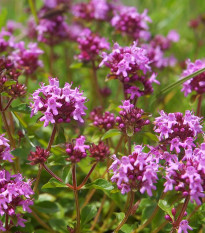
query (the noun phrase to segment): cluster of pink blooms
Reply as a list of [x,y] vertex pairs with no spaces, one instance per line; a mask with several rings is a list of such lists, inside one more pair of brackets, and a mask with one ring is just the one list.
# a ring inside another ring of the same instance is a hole
[[93,125],[101,129],[105,129],[106,131],[114,127],[115,123],[115,118],[114,114],[107,111],[106,110],[103,114],[103,109],[101,107],[97,107],[99,108],[96,108],[92,111],[91,111],[90,115],[90,119],[93,123]]
[[22,41],[15,45],[15,50],[10,54],[9,59],[14,62],[15,67],[22,70],[23,69],[26,75],[31,74],[39,67],[42,67],[43,65],[42,61],[39,60],[39,56],[44,53],[43,52],[41,49],[39,49],[36,43],[30,43],[29,42],[27,50],[25,47],[25,43]]
[[82,123],[85,121],[82,118],[85,114],[84,110],[87,109],[84,104],[86,100],[86,97],[83,97],[83,92],[80,92],[78,88],[72,89],[70,83],[65,83],[65,86],[62,88],[59,87],[59,80],[56,78],[49,78],[49,85],[45,86],[43,82],[40,88],[33,93],[32,96],[33,103],[31,103],[31,110],[32,108],[31,117],[35,114],[40,111],[44,114],[40,119],[40,121],[44,121],[45,128],[51,121],[52,124],[65,122],[68,123],[73,119]]
[[109,18],[109,14],[111,10],[111,5],[106,1],[108,0],[91,0],[87,3],[82,2],[74,5],[73,4],[72,11],[72,12],[75,17],[83,19],[89,21],[94,20],[92,19],[99,20],[108,20]]
[[72,162],[73,163],[81,162],[79,161],[87,156],[87,152],[86,152],[90,147],[91,146],[87,145],[84,144],[86,140],[84,136],[81,136],[75,140],[75,143],[71,143],[66,145],[66,152],[69,157],[68,156],[67,160]]
[[[157,80],[156,79],[156,75],[154,72],[151,76],[151,77],[135,75],[134,74],[131,78],[130,76],[129,82],[125,83],[124,82],[124,87],[125,93],[129,95],[130,100],[136,100],[140,97],[145,95],[149,95],[153,93],[153,86],[152,88],[153,83],[155,83],[159,85],[161,83]],[[133,83],[138,83],[142,84],[138,86],[137,85],[133,85]],[[142,86],[143,84],[143,88]]]
[[164,52],[169,49],[170,49],[172,41],[173,42],[178,42],[179,38],[179,34],[176,31],[172,30],[168,33],[167,37],[165,37],[161,35],[156,35],[149,43],[143,44],[142,43],[142,47],[146,49],[148,54],[149,59],[152,61],[152,66],[156,67],[157,68],[161,68],[169,66],[174,66],[176,63],[176,58],[172,55],[168,57],[165,56]]
[[[205,92],[205,72],[203,72],[195,77],[184,82],[183,85],[182,91],[183,91],[185,96],[186,96],[193,91],[194,91],[198,94],[204,94]],[[203,68],[205,68],[205,60],[197,60],[193,63],[189,60],[186,61],[187,67],[187,69],[182,72],[181,78],[183,78]]]
[[[26,220],[22,218],[21,214],[16,212],[17,207],[21,206],[24,212],[31,212],[30,205],[33,205],[33,201],[32,201],[30,196],[34,194],[32,189],[31,188],[31,182],[29,179],[26,183],[23,179],[22,174],[12,175],[7,171],[5,170],[1,170],[0,173],[0,215],[3,216],[9,215],[7,216],[12,217],[9,221],[8,225],[11,226],[15,225],[18,226],[25,227],[24,221],[25,222],[27,221]],[[0,222],[1,227],[0,230],[2,231],[6,231],[6,230],[3,226],[2,222]],[[17,219],[17,221],[15,224],[12,220],[13,217]]]
[[82,31],[77,39],[79,50],[80,48],[80,53],[77,57],[79,60],[84,61],[91,61],[95,60],[98,55],[105,49],[109,50],[109,44],[105,38],[102,38],[97,35],[93,33],[92,33],[90,29],[87,28]]
[[142,194],[146,191],[149,196],[152,196],[152,190],[156,190],[156,187],[153,185],[158,181],[157,173],[159,168],[158,159],[149,153],[143,152],[143,147],[140,145],[136,145],[131,155],[127,156],[122,156],[119,160],[114,154],[112,157],[114,161],[110,167],[110,170],[113,170],[113,176],[111,177],[111,181],[117,184],[118,189],[120,189],[122,194],[127,193],[132,190],[139,190]]
[[111,21],[111,25],[118,31],[122,32],[130,36],[135,40],[141,39],[146,40],[150,38],[150,34],[148,30],[149,28],[147,24],[147,22],[152,22],[150,18],[147,15],[147,10],[143,10],[145,11],[141,14],[140,14],[135,7],[121,6],[116,8],[114,12],[114,16]]
[[6,134],[1,134],[0,137],[0,160],[6,160],[10,162],[14,162],[13,161],[12,159],[14,158],[12,154],[11,153],[10,145],[8,144],[9,140],[4,137],[5,135]]
[[103,59],[99,66],[103,66],[104,65],[111,69],[110,70],[110,75],[115,77],[124,83],[125,82],[129,82],[130,78],[130,76],[136,74],[136,73],[141,71],[145,74],[151,70],[150,64],[151,62],[148,57],[145,49],[138,47],[137,46],[135,41],[131,47],[122,47],[117,43],[115,43],[113,47],[113,51],[109,54],[108,54],[104,52],[102,54]]
[[97,161],[103,161],[110,155],[110,151],[108,146],[102,141],[100,141],[97,145],[93,143],[90,147],[89,151],[90,153],[90,157],[91,157]]
[[128,133],[130,130],[132,134],[133,133],[139,132],[143,126],[150,124],[150,121],[146,119],[142,119],[144,118],[142,117],[144,112],[142,109],[134,107],[134,105],[130,103],[130,100],[129,100],[122,101],[123,105],[122,106],[118,106],[122,109],[119,113],[120,116],[117,116],[116,119],[116,124],[117,122],[119,129],[126,133]]
[[168,114],[163,111],[160,112],[160,117],[157,117],[154,122],[155,126],[154,131],[159,134],[159,142],[162,147],[169,145],[170,151],[174,151],[175,150],[178,154],[181,150],[181,148],[187,149],[191,147],[195,146],[193,142],[197,137],[198,134],[203,132],[202,131],[201,118],[196,116],[191,112],[188,109],[183,117],[183,114],[179,112],[175,113],[168,113]]

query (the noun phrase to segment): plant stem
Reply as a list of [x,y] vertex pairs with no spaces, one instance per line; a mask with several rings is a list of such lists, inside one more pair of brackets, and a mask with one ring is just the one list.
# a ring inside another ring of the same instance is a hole
[[202,95],[199,95],[197,107],[197,116],[201,116],[201,111],[202,97],[204,95],[200,94]]
[[105,194],[104,194],[100,207],[98,210],[98,211],[95,218],[94,219],[93,223],[90,229],[92,232],[93,230],[94,229],[97,222],[99,218],[101,212],[103,208],[104,202],[105,204],[106,196]]
[[37,190],[40,179],[41,173],[43,169],[43,167],[40,163],[38,172],[35,183],[33,190],[34,192],[34,194]]
[[11,98],[8,102],[6,106],[6,107],[2,110],[5,111],[9,108],[11,104],[14,99],[15,98]]
[[76,189],[79,190],[84,186],[92,173],[95,168],[97,164],[97,163],[98,162],[94,163],[88,174],[87,174],[82,183],[78,186],[77,187]]
[[5,228],[7,232],[9,230],[9,226],[8,221],[9,223],[9,217],[8,213],[6,213],[5,222]]
[[[54,173],[44,164],[42,164],[42,165],[47,172],[57,180],[62,183],[63,183],[63,180]],[[67,186],[71,189],[73,190],[75,188],[73,186],[69,184],[64,184]]]
[[39,22],[36,9],[35,5],[33,0],[29,0],[29,4],[30,8],[35,20],[36,24],[40,23]]
[[117,153],[122,143],[124,136],[125,135],[121,135],[121,136],[115,149],[115,155]]
[[47,147],[47,151],[51,151],[50,150],[54,140],[57,129],[56,124],[54,124],[51,136]]
[[76,176],[76,164],[74,163],[72,167],[72,177],[73,181],[74,195],[75,199],[76,211],[77,219],[76,217],[77,222],[75,230],[75,233],[80,233],[80,209],[78,197],[77,183]]
[[128,139],[128,152],[130,156],[131,153],[131,137],[128,136],[127,141]]
[[174,228],[177,228],[179,225],[181,221],[184,216],[184,214],[187,208],[190,198],[190,196],[187,196],[183,205],[180,213],[175,223],[174,224]]
[[[147,225],[149,225],[157,213],[159,209],[159,206],[157,205],[154,210],[152,214],[143,225],[139,226],[139,228],[134,231],[135,233],[139,232],[144,229]],[[163,192],[160,198],[160,200],[163,200],[166,194],[166,193]]]
[[31,213],[36,220],[37,220],[39,224],[50,232],[53,233],[54,233],[56,232],[52,230],[42,219],[43,218],[41,218],[37,215],[33,209],[32,207],[32,213]]
[[97,96],[97,98],[98,98],[101,105],[103,106],[103,100],[102,96],[100,92],[100,89],[97,77],[97,68],[95,64],[95,62],[96,61],[92,60],[93,76],[93,80],[92,78],[93,84],[93,93],[97,95],[95,96],[94,97],[95,100]]
[[134,199],[134,192],[132,191],[130,191],[130,204],[124,218],[117,228],[115,229],[114,233],[117,233],[126,222],[131,213],[133,205]]

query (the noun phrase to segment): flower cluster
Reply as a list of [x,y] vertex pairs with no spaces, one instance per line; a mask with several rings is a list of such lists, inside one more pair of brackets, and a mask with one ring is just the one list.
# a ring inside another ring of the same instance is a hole
[[167,37],[165,37],[161,35],[156,35],[149,43],[145,44],[142,45],[142,47],[146,49],[148,54],[149,59],[152,61],[152,66],[159,68],[161,68],[169,66],[174,66],[176,62],[176,60],[174,56],[172,55],[166,58],[164,52],[169,49],[170,49],[171,45],[172,42],[176,42],[179,40],[179,36],[177,32],[173,30],[168,33]]
[[151,71],[150,62],[151,62],[147,56],[147,53],[145,49],[136,46],[136,42],[135,41],[131,47],[121,47],[118,43],[114,43],[113,50],[110,54],[102,53],[103,59],[101,63],[100,62],[100,66],[104,65],[110,68],[111,72],[110,76],[113,76],[119,79],[120,81],[125,82],[129,82],[130,75],[133,75],[141,71],[145,74],[150,71]]
[[124,194],[132,190],[139,190],[142,194],[146,191],[149,196],[152,196],[152,190],[157,188],[153,184],[157,182],[157,174],[159,166],[158,164],[158,160],[149,153],[143,152],[143,147],[139,145],[136,145],[133,152],[130,156],[124,156],[119,159],[114,155],[111,157],[115,160],[110,167],[110,170],[113,170],[113,175],[111,178],[111,182],[116,182],[118,189],[120,189],[122,194]]
[[[27,182],[23,181],[23,178],[21,174],[11,175],[8,171],[4,170],[1,170],[0,173],[0,215],[3,216],[7,215],[12,218],[16,218],[17,222],[15,224],[11,218],[9,222],[9,227],[14,225],[18,226],[25,227],[24,221],[25,222],[27,221],[26,220],[22,218],[21,214],[17,212],[17,207],[21,206],[25,212],[31,212],[30,205],[33,205],[33,201],[32,201],[30,196],[34,194],[32,189],[31,188],[31,182],[29,179]],[[4,229],[0,229],[4,231],[6,230]],[[1,225],[2,227],[2,222]]]
[[198,117],[188,110],[186,110],[184,117],[183,114],[179,112],[175,113],[170,113],[168,114],[163,111],[160,112],[160,117],[156,117],[154,124],[155,124],[155,128],[154,129],[156,133],[159,133],[159,140],[161,145],[166,147],[167,145],[169,146],[171,151],[176,150],[177,154],[181,151],[181,147],[182,148],[186,149],[196,145],[193,143],[196,138],[197,135],[202,132],[201,118]]
[[29,43],[28,45],[28,49],[25,48],[25,43],[22,41],[15,45],[15,49],[11,54],[9,57],[10,60],[13,61],[15,66],[19,69],[23,69],[26,75],[34,73],[34,72],[38,67],[42,67],[43,65],[42,61],[39,60],[39,56],[44,53],[43,52],[42,50],[38,48],[36,43]]
[[103,111],[101,107],[98,107],[96,108],[92,111],[91,111],[90,115],[90,119],[93,123],[93,125],[101,129],[105,129],[106,131],[114,127],[115,123],[115,119],[114,114],[107,111],[103,113]]
[[110,154],[109,147],[105,145],[103,141],[101,141],[97,144],[99,145],[97,145],[93,143],[90,147],[89,151],[90,153],[90,157],[92,157],[97,161],[104,161]]
[[122,101],[123,105],[122,106],[118,106],[122,109],[119,113],[120,116],[118,116],[116,117],[116,121],[120,130],[129,134],[130,133],[132,134],[140,131],[143,126],[150,124],[150,121],[147,119],[145,119],[142,117],[144,113],[145,112],[141,109],[134,107],[134,105],[130,103],[130,100],[129,100]]
[[118,31],[122,32],[132,37],[134,40],[143,39],[147,40],[150,36],[150,33],[148,32],[149,26],[148,28],[147,22],[152,22],[150,18],[147,15],[147,10],[146,10],[141,14],[139,13],[135,7],[119,6],[115,11],[114,16],[111,21],[111,25]]
[[30,165],[35,165],[41,163],[45,163],[50,154],[49,151],[48,151],[44,149],[39,146],[36,146],[36,150],[35,152],[31,151],[28,157],[28,160],[31,161]]
[[[131,95],[128,97],[132,100],[136,100],[140,97],[145,95],[149,95],[153,93],[153,86],[152,88],[153,83],[155,83],[159,85],[161,83],[157,80],[156,79],[156,74],[154,73],[150,76],[152,77],[134,75],[131,78],[130,76],[129,82],[125,83],[124,82],[124,87],[125,93]],[[132,85],[135,84],[137,85]]]
[[66,145],[66,152],[68,156],[67,160],[72,162],[73,163],[81,162],[79,161],[87,156],[87,154],[86,150],[87,150],[91,147],[89,146],[84,144],[86,139],[85,138],[84,136],[81,136],[75,140],[75,143],[70,143]]
[[77,39],[79,50],[80,48],[80,53],[77,57],[79,60],[84,61],[92,61],[96,59],[96,58],[99,54],[101,52],[105,49],[109,49],[109,44],[106,40],[105,38],[102,38],[97,35],[93,33],[92,33],[90,29],[87,28],[83,30]]
[[1,53],[6,51],[10,48],[14,48],[13,47],[15,43],[14,42],[14,37],[13,37],[11,32],[10,32],[4,28],[2,28],[0,32],[0,51]]
[[[198,95],[199,94],[204,94],[205,92],[205,72],[202,73],[193,78],[188,80],[183,83],[183,87],[181,91],[183,91],[185,96],[186,96],[193,91],[196,91]],[[187,67],[187,69],[182,72],[181,78],[183,78],[203,68],[205,68],[205,60],[197,60],[193,63],[189,60],[186,61]]]
[[18,78],[20,74],[20,72],[15,68],[14,64],[10,59],[3,57],[1,58],[0,59],[0,93],[4,93],[3,92],[7,93],[7,95],[13,98],[21,97],[21,96],[25,95],[26,91],[26,87],[18,82]]
[[14,162],[11,160],[14,158],[12,154],[11,153],[10,145],[8,144],[9,140],[4,137],[6,135],[2,134],[0,136],[0,160],[6,160],[10,162]]
[[81,117],[85,115],[84,111],[86,108],[84,104],[86,99],[87,98],[82,96],[83,94],[78,88],[72,89],[70,83],[65,83],[65,86],[62,88],[59,87],[59,80],[56,78],[49,78],[49,85],[46,86],[42,83],[40,88],[33,93],[32,97],[33,103],[31,103],[31,117],[35,114],[40,111],[45,115],[40,118],[40,121],[44,121],[45,128],[51,121],[52,124],[66,122],[68,123],[73,119],[82,123],[85,121]]
[[205,192],[205,143],[202,143],[200,147],[193,150],[190,148],[185,150],[185,153],[181,161],[176,160],[178,161],[172,162],[170,161],[166,168],[166,175],[165,180],[166,178],[165,187],[165,192],[175,189],[177,191],[182,193],[184,197],[189,196],[192,203],[195,199],[196,204],[199,205],[201,204],[201,198],[205,197],[204,190]]
[[92,19],[99,20],[108,20],[109,18],[109,13],[111,9],[111,5],[106,1],[108,0],[91,0],[87,3],[85,3],[83,2],[75,4],[72,8],[72,12],[75,17],[83,19],[89,21],[94,20]]

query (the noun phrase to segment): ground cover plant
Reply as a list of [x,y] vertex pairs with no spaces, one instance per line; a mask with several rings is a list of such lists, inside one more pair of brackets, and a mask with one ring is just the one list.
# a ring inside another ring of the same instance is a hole
[[117,0],[90,0],[85,2],[68,0],[50,0],[6,1],[2,0],[0,7],[0,155],[1,162],[0,177],[0,232],[29,232],[42,233],[68,232],[72,233],[89,232],[159,233],[168,232],[176,233],[205,232],[205,155],[204,122],[205,62],[204,55],[205,3],[196,4],[192,1],[186,2],[157,0],[121,2]]

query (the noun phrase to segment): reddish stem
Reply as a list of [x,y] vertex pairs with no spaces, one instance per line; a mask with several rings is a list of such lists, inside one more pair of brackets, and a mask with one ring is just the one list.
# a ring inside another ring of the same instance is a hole
[[15,98],[11,98],[8,102],[6,106],[6,107],[2,110],[5,111],[9,108],[11,104],[14,99]]
[[[55,174],[44,164],[42,164],[42,165],[47,172],[57,180],[62,183],[63,183],[63,180]],[[69,184],[64,184],[67,186],[71,189],[74,190],[74,187],[73,186]]]
[[197,109],[197,116],[201,116],[201,109],[202,99],[202,95],[203,94],[199,95]]
[[83,181],[80,185],[75,188],[78,190],[80,190],[86,183],[92,173],[95,168],[97,164],[97,163],[98,162],[94,163],[88,174],[86,176]]
[[54,124],[53,130],[51,136],[47,147],[47,151],[50,151],[52,145],[54,140],[57,129],[56,124]]

